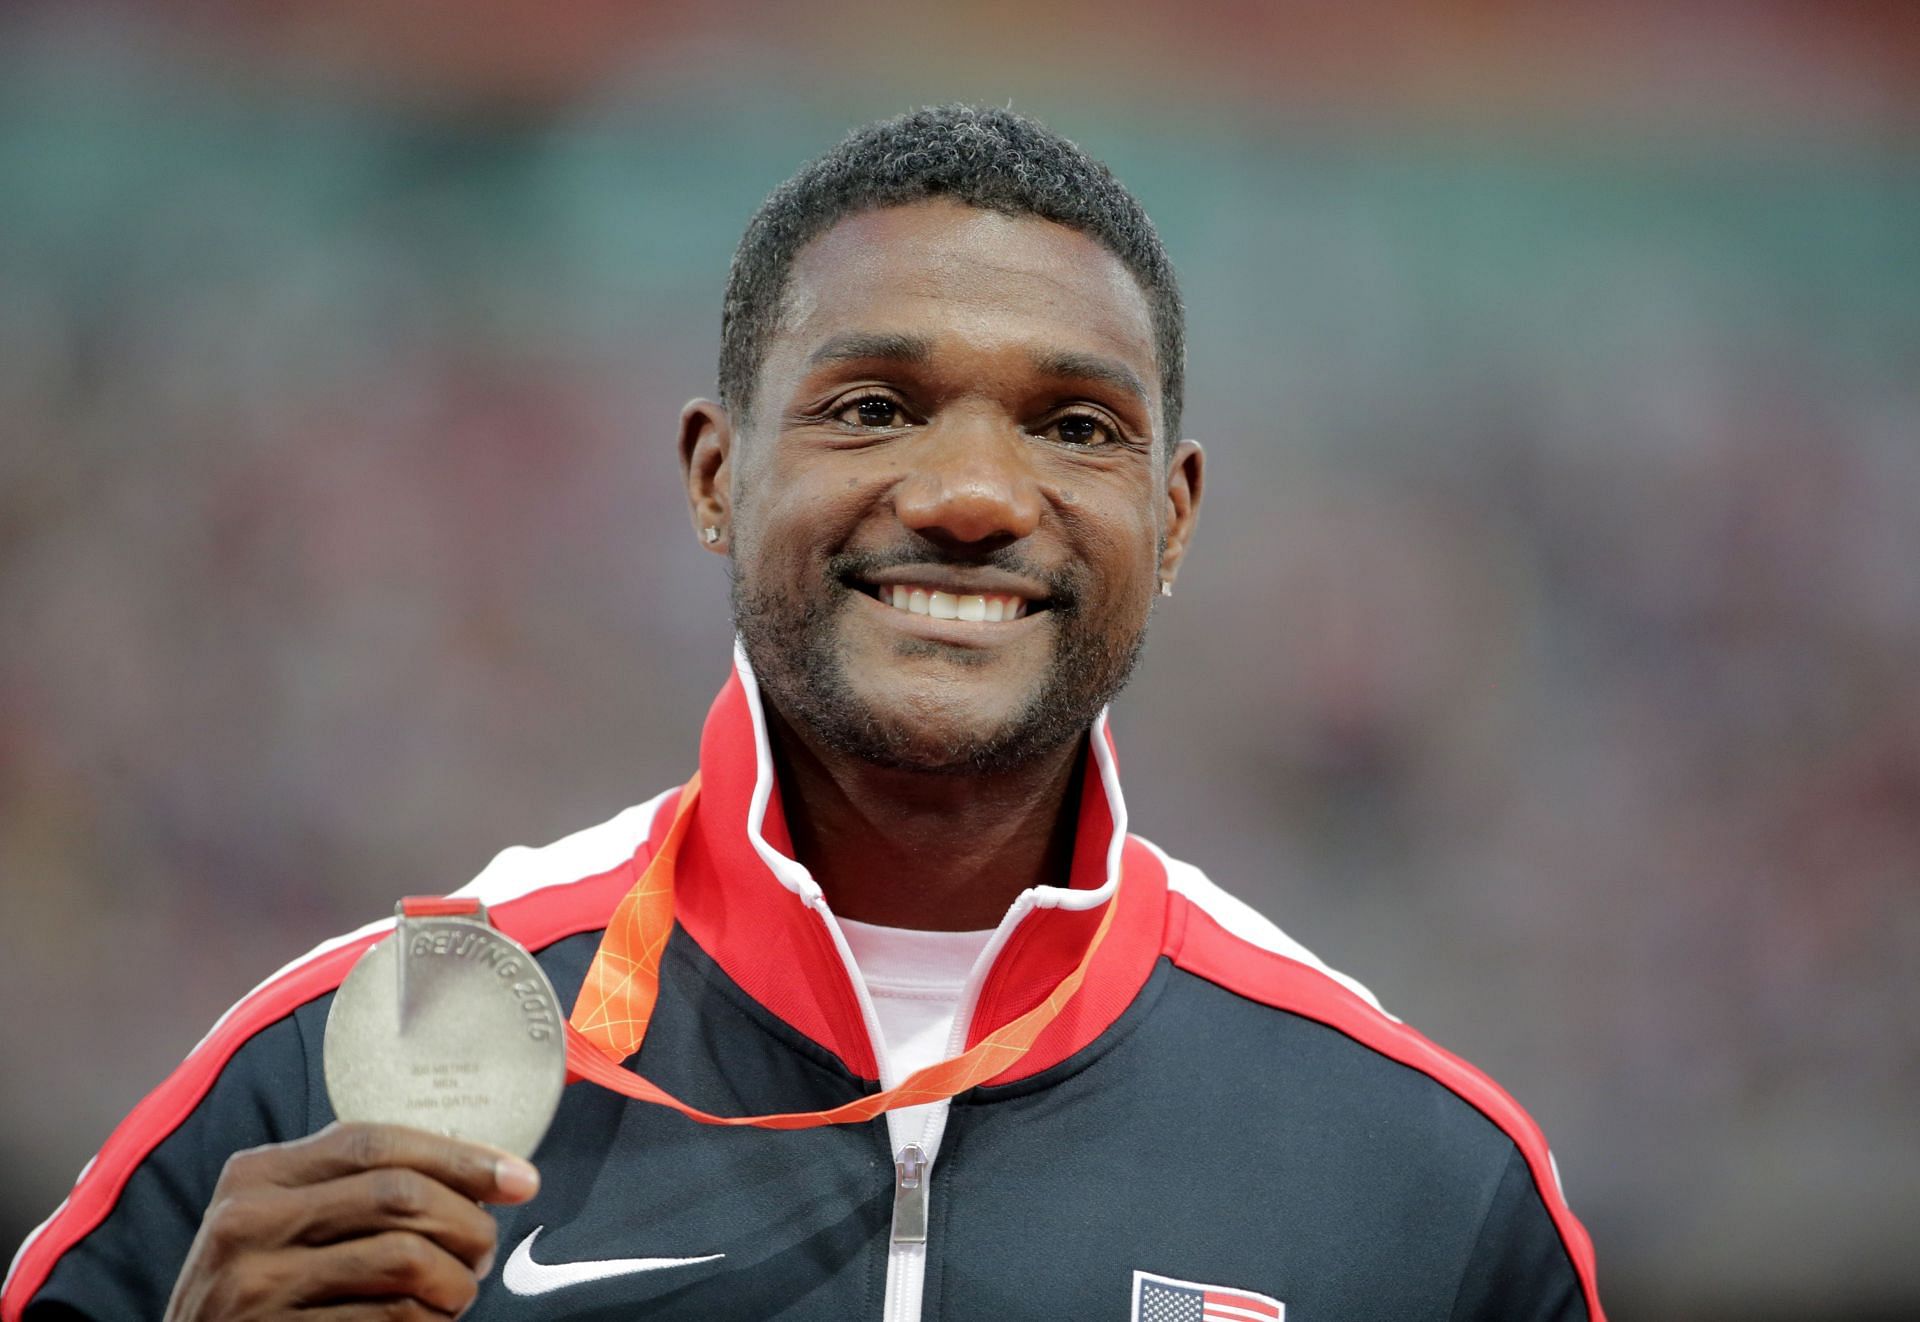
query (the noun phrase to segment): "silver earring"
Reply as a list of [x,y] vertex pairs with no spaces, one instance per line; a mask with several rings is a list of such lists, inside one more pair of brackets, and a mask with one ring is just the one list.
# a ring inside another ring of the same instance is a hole
[[715,526],[709,525],[702,528],[702,536],[705,543],[711,546],[720,540],[720,530]]
[[1161,596],[1169,598],[1173,596],[1172,583],[1164,578],[1160,580],[1159,588],[1159,592]]

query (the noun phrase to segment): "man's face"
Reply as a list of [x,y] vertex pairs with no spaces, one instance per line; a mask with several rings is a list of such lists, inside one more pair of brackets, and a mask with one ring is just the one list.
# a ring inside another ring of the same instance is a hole
[[1166,463],[1151,314],[1133,275],[1095,240],[1053,223],[932,202],[853,215],[806,248],[793,267],[781,328],[768,347],[747,432],[732,435],[711,406],[691,405],[682,435],[699,522],[723,520],[733,563],[735,620],[763,690],[781,714],[827,746],[887,766],[946,772],[1016,767],[1077,737],[1123,684],[1139,650],[1161,574],[1171,575],[1185,546],[1199,487],[1199,450],[1188,442]]

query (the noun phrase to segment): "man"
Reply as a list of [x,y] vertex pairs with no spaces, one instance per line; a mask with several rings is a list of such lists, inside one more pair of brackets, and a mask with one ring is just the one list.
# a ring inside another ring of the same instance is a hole
[[1200,447],[1179,437],[1184,323],[1172,272],[1147,216],[1104,169],[1040,126],[1009,113],[950,106],[865,128],[776,191],[747,228],[728,280],[718,401],[687,405],[678,441],[696,538],[731,561],[739,653],[703,734],[697,781],[550,847],[505,852],[464,891],[537,956],[579,1022],[625,927],[609,918],[645,875],[671,870],[674,918],[649,1027],[610,1053],[695,1107],[728,1116],[828,1110],[1030,1023],[1044,1026],[955,1097],[921,1093],[878,1118],[792,1130],[710,1124],[585,1083],[570,1087],[533,1167],[489,1150],[398,1128],[331,1125],[319,1049],[334,988],[384,924],[322,947],[245,998],[118,1132],[13,1266],[3,1317],[253,1318],[306,1309],[324,1317],[645,1318],[1598,1319],[1589,1242],[1565,1204],[1539,1131],[1493,1083],[1432,1046],[1196,870],[1130,835],[1103,713],[1128,676],[1157,596],[1170,593],[1194,533],[1204,470]]

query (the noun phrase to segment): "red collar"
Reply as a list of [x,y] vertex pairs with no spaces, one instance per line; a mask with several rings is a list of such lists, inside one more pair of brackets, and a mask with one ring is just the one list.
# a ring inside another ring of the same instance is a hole
[[[700,762],[703,792],[677,867],[677,919],[689,935],[750,995],[791,1027],[835,1054],[850,1070],[868,1080],[880,1077],[865,1010],[818,886],[792,855],[757,690],[745,656],[737,654],[734,671],[709,712],[702,736]],[[1064,887],[1042,886],[1022,893],[994,941],[1000,947],[980,988],[970,1021],[968,1045],[1034,1006],[1078,963],[1107,902],[1123,906],[1080,991],[1019,1064],[992,1081],[1003,1084],[1044,1070],[1091,1043],[1123,1012],[1145,982],[1161,950],[1166,902],[1165,872],[1151,851],[1125,834],[1126,813],[1104,714],[1090,738],[1072,869]],[[660,830],[673,814],[659,813]]]

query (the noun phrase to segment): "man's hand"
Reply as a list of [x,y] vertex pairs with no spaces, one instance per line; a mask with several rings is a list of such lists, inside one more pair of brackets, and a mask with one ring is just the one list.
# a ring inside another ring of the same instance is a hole
[[488,1147],[391,1125],[336,1124],[306,1139],[235,1153],[226,1163],[169,1303],[166,1322],[208,1322],[279,1317],[296,1309],[317,1319],[435,1319],[456,1317],[471,1304],[495,1254],[496,1225],[481,1203],[521,1203],[538,1192],[538,1174],[530,1164]]

